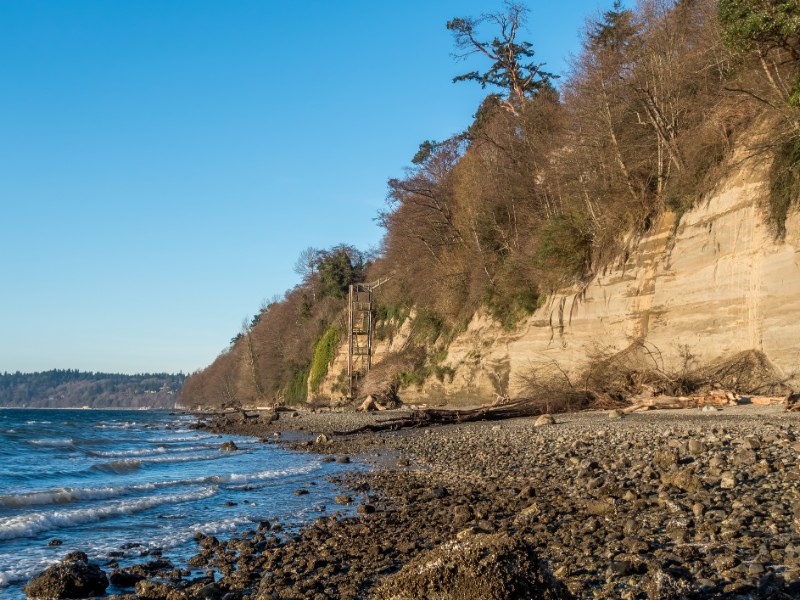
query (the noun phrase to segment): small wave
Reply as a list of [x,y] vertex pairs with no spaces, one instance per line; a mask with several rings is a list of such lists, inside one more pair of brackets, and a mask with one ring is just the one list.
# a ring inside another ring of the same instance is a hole
[[53,422],[44,420],[40,421],[33,420],[29,420],[24,423],[28,425],[41,424],[50,424]]
[[30,513],[8,518],[0,519],[0,540],[7,540],[30,536],[42,532],[55,529],[62,529],[84,524],[93,523],[117,516],[138,513],[156,507],[168,504],[176,504],[212,497],[217,491],[217,486],[212,486],[193,492],[188,493],[153,497],[125,502],[119,502],[95,508],[79,509],[67,511],[61,511]]
[[253,451],[240,451],[236,452],[219,452],[212,454],[207,454],[157,457],[140,459],[141,463],[154,464],[181,463],[186,462],[198,462],[216,460],[250,453]]
[[95,471],[117,473],[119,474],[128,473],[140,469],[142,465],[142,460],[118,460],[108,463],[102,463],[94,465],[90,468]]
[[0,496],[0,507],[13,508],[22,508],[30,506],[36,506],[56,504],[67,504],[87,500],[98,500],[115,498],[132,492],[151,491],[164,486],[157,483],[126,486],[117,486],[86,488],[64,488],[21,494]]
[[125,430],[129,429],[137,424],[136,422],[124,422],[114,421],[112,422],[102,422],[94,425],[93,428],[96,429],[120,429]]
[[75,443],[73,439],[38,439],[36,440],[29,440],[28,443],[38,446],[58,448],[59,447],[73,447]]
[[155,443],[165,443],[178,442],[195,441],[205,439],[207,439],[212,436],[207,435],[203,435],[195,434],[196,435],[184,436],[162,436],[153,438],[149,438],[144,441]]
[[159,446],[155,448],[145,448],[123,451],[87,451],[86,455],[103,458],[123,458],[133,456],[138,456],[145,457],[159,455],[168,453],[172,454],[177,453],[184,453],[204,451],[214,446],[207,444],[169,448],[165,446]]
[[90,456],[104,458],[123,458],[129,456],[145,456],[157,454],[162,454],[167,452],[166,448],[162,446],[155,448],[148,448],[124,451],[87,451],[86,454]]
[[44,491],[0,496],[0,507],[11,508],[19,508],[59,504],[68,504],[88,500],[105,500],[142,492],[147,492],[170,487],[213,484],[226,486],[230,489],[237,489],[237,486],[246,486],[288,476],[306,474],[318,468],[312,464],[304,467],[271,470],[242,474],[214,475],[191,479],[173,480],[118,486],[74,488],[60,488]]
[[204,478],[204,483],[228,484],[245,484],[295,475],[306,474],[317,469],[317,465],[307,465],[302,467],[272,470],[242,474],[233,474],[221,476],[211,476]]
[[189,463],[187,462],[202,462],[222,459],[238,455],[251,453],[248,451],[242,451],[238,452],[230,452],[210,454],[169,456],[157,457],[142,457],[134,459],[123,459],[117,460],[107,463],[99,463],[94,465],[89,468],[90,471],[97,471],[110,473],[123,474],[132,472],[141,468],[145,465],[156,464]]

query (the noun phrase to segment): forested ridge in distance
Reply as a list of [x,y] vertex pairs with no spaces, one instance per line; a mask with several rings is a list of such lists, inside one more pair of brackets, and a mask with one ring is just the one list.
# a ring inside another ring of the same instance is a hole
[[70,369],[30,373],[0,373],[0,407],[27,408],[174,408],[185,378],[185,374],[147,373],[134,375],[86,372]]

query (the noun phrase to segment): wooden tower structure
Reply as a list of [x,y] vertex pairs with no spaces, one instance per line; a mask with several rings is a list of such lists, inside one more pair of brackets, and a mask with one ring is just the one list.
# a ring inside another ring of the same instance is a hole
[[348,316],[348,397],[352,398],[359,378],[364,376],[370,370],[372,361],[372,344],[374,329],[373,290],[390,279],[386,277],[371,283],[350,284],[349,289]]

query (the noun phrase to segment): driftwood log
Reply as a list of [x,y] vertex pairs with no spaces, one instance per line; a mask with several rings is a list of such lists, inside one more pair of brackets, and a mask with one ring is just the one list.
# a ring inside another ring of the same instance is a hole
[[413,428],[481,421],[490,421],[532,416],[542,414],[541,408],[526,400],[520,400],[500,405],[485,406],[480,408],[459,410],[455,409],[420,409],[411,411],[410,414],[390,418],[347,431],[335,432],[335,435],[350,435],[365,432],[391,431],[406,428]]

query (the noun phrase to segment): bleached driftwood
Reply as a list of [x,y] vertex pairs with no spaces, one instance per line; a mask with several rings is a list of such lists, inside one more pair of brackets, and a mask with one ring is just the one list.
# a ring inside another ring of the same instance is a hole
[[733,393],[722,390],[714,390],[702,396],[666,396],[644,397],[639,396],[630,398],[631,406],[624,408],[623,412],[627,414],[639,410],[672,409],[700,408],[706,406],[734,406],[739,404],[740,397]]
[[368,395],[361,405],[356,409],[363,412],[379,411],[383,411],[388,410],[386,406],[376,401],[372,395]]

